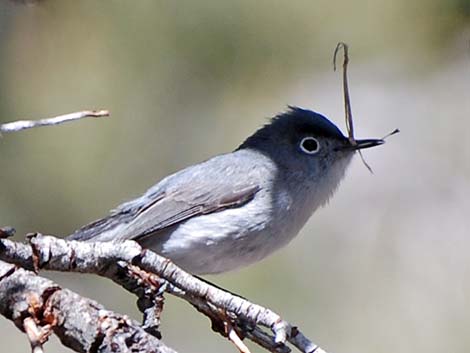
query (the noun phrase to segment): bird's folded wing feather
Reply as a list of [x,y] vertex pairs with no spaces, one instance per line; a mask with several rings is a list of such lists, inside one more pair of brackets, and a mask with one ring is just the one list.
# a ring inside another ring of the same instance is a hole
[[259,186],[255,185],[239,186],[235,189],[228,189],[214,193],[213,187],[203,192],[197,192],[192,194],[190,189],[189,194],[180,189],[176,194],[167,194],[156,198],[156,201],[139,210],[127,228],[132,231],[132,235],[131,239],[137,240],[148,235],[178,224],[190,218],[197,216],[217,212],[229,208],[241,206],[250,201],[259,190]]
[[131,239],[138,240],[147,235],[161,231],[196,216],[220,211],[229,208],[241,206],[250,201],[260,189],[259,185],[238,183],[234,184],[218,178],[210,183],[204,182],[202,186],[197,182],[191,181],[170,190],[163,188],[153,193],[148,193],[141,198],[124,204],[112,212],[109,216],[82,227],[69,237],[70,240],[99,240],[99,234],[115,229],[121,229],[113,236],[113,240],[120,240]]
[[[151,188],[142,196],[119,206],[106,217],[84,226],[71,235],[68,239],[75,240],[107,241],[112,240],[141,239],[146,236],[168,229],[193,217],[220,211],[228,208],[239,207],[251,201],[264,186],[266,177],[272,171],[270,161],[262,156],[249,151],[238,151],[231,153],[217,156],[199,164],[191,166],[169,176]],[[252,160],[256,157],[257,162],[255,168]]]

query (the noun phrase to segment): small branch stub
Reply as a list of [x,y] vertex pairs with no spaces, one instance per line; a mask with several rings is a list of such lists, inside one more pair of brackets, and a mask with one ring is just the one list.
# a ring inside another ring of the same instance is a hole
[[0,239],[3,239],[11,237],[16,233],[16,230],[12,227],[6,226],[0,228]]
[[24,319],[23,324],[24,329],[30,342],[31,348],[32,353],[43,353],[44,351],[42,346],[45,343],[52,332],[51,328],[47,325],[43,327],[38,327],[33,318],[29,317]]

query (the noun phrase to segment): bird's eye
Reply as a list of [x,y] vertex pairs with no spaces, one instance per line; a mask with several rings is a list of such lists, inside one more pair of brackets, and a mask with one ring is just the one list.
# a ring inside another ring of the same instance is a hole
[[306,137],[302,139],[300,143],[300,147],[302,151],[308,154],[314,154],[318,152],[320,148],[320,146],[319,142],[316,138],[310,137]]

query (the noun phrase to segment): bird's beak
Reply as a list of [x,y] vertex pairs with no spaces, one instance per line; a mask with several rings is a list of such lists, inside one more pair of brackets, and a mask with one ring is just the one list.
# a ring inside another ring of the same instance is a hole
[[363,139],[361,140],[355,140],[355,143],[352,143],[344,147],[345,150],[357,150],[369,148],[384,144],[386,140],[380,139]]
[[355,140],[356,142],[356,144],[352,146],[354,150],[355,149],[357,150],[359,149],[363,149],[373,147],[384,144],[385,142],[385,140],[381,139],[364,139],[362,140]]

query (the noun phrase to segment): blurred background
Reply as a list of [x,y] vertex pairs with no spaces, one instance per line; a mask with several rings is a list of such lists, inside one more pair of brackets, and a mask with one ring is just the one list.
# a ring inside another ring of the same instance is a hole
[[[263,262],[237,272],[207,278],[277,312],[329,352],[468,352],[470,317],[470,137],[470,0],[364,1],[344,2],[318,1],[101,1],[45,0],[31,4],[0,1],[0,122],[48,117],[84,109],[110,109],[112,118],[101,120],[90,119],[60,126],[9,134],[0,139],[0,225],[15,226],[18,240],[32,230],[64,237],[78,227],[106,214],[113,206],[138,195],[166,175],[214,155],[234,149],[248,135],[289,104],[310,108],[326,115],[345,131],[340,74],[332,71],[332,54],[338,40],[350,43],[350,89],[357,137],[380,137],[398,127],[402,131],[383,146],[363,153],[375,172],[372,176],[356,157],[338,192],[327,207],[316,213],[300,235],[290,245]],[[209,321],[186,304],[168,296],[163,316],[163,340],[181,352],[235,352],[233,345],[211,331]],[[132,296],[108,281],[91,276],[47,273],[50,278],[119,312],[141,319]],[[0,342],[12,353],[30,351],[26,338],[8,321],[0,317]],[[54,339],[45,347],[48,353],[67,351]],[[252,352],[263,352],[251,344]]]

